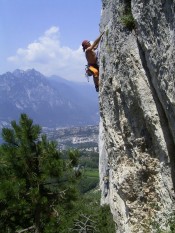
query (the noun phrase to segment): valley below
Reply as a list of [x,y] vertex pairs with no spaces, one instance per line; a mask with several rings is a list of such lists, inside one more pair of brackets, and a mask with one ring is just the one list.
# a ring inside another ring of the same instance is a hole
[[77,149],[81,151],[91,151],[98,152],[98,142],[99,126],[97,125],[91,126],[93,125],[89,126],[86,126],[58,128],[46,128],[48,127],[43,128],[42,133],[46,134],[48,139],[49,140],[56,141],[58,144],[58,148],[61,150],[65,150],[70,148]]

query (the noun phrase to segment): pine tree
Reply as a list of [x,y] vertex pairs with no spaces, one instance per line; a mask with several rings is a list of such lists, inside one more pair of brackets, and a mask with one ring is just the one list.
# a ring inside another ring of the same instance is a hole
[[73,167],[61,159],[61,153],[57,150],[57,146],[55,142],[49,142],[44,134],[41,137],[41,127],[38,125],[34,125],[32,120],[25,114],[22,113],[18,125],[15,120],[11,122],[11,128],[2,128],[2,135],[4,142],[0,148],[0,203],[1,215],[0,228],[2,232],[6,233],[22,232],[26,229],[27,232],[44,233],[50,233],[59,232],[59,227],[61,223],[61,206],[68,204],[75,199],[75,190],[72,181],[74,178],[73,171]]

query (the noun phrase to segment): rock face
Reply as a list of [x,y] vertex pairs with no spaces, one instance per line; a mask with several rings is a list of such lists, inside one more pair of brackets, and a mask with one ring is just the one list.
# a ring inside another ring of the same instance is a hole
[[[101,120],[100,125],[100,138],[99,142],[100,160],[100,184],[102,192],[101,204],[109,203],[117,226],[115,232],[122,233],[148,233],[156,232],[161,229],[168,233],[170,226],[170,219],[174,211],[175,163],[175,30],[175,0],[102,0],[102,11],[100,27],[101,32],[105,30],[100,47],[100,91],[99,95]],[[136,27],[131,29],[123,19],[131,9]]]

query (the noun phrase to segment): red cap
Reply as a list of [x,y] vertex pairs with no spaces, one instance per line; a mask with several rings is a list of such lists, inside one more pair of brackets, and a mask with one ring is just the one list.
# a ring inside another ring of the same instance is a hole
[[88,40],[84,40],[82,43],[83,50],[85,50],[90,43]]

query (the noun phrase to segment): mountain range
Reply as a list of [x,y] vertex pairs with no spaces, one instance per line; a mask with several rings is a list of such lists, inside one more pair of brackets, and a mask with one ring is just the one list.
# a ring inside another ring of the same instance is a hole
[[13,72],[8,72],[4,74],[0,75],[0,124],[8,123],[12,120],[18,120],[21,113],[26,113],[36,123],[44,127],[61,127],[93,125],[97,125],[99,120],[98,103],[98,95],[95,91],[94,86],[89,83],[72,82],[57,76],[47,77],[34,69],[30,69],[25,71],[17,69]]

